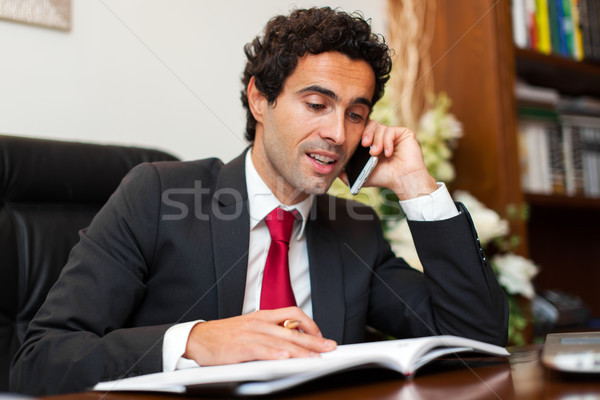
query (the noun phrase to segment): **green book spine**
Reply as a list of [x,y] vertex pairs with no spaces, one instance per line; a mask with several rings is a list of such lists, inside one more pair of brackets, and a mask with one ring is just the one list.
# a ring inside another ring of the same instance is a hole
[[571,4],[571,0],[562,0],[563,12],[563,31],[564,31],[567,50],[567,54],[572,57],[576,57],[575,41],[574,30],[574,23],[572,9]]

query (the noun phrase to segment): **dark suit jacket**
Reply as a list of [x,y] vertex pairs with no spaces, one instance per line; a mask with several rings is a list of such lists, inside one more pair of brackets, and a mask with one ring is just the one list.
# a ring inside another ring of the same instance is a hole
[[[99,381],[160,371],[162,367],[162,339],[166,330],[176,323],[200,319],[208,320],[232,317],[241,313],[244,294],[249,242],[249,218],[243,155],[226,165],[215,159],[190,162],[171,162],[143,164],[131,172],[81,236],[56,284],[29,327],[24,343],[12,364],[11,389],[18,392],[42,394],[83,390]],[[401,259],[396,258],[383,238],[380,223],[371,209],[357,203],[326,196],[317,196],[307,227],[307,238],[314,319],[325,336],[341,343],[359,342],[364,339],[366,324],[400,338],[438,334],[455,334],[502,345],[506,342],[508,312],[505,297],[482,253],[468,212],[459,205],[460,215],[449,220],[433,222],[411,222],[410,225],[426,274],[413,270]]]

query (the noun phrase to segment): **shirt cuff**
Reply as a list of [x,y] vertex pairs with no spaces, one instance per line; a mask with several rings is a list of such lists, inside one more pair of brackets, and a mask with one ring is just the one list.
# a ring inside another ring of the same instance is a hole
[[202,320],[198,320],[174,325],[166,331],[163,342],[163,348],[162,352],[163,358],[163,371],[168,372],[180,369],[195,367],[200,366],[193,360],[183,358],[186,348],[188,339],[192,329],[198,322],[205,322]]
[[459,213],[451,197],[445,184],[441,182],[437,182],[438,189],[429,195],[422,196],[407,200],[404,200],[399,202],[408,220],[417,221],[434,221],[448,219],[457,216]]

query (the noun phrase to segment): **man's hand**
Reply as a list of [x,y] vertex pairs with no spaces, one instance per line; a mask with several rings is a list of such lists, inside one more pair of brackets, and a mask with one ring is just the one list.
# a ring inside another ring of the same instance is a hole
[[[255,360],[265,360],[282,359],[294,357],[315,357],[321,353],[333,350],[337,345],[334,341],[323,338],[321,333],[315,322],[297,307],[289,307],[275,310],[261,310],[250,314],[219,320],[208,321],[199,323],[193,327],[189,337],[184,357],[195,361],[201,366],[229,364]],[[283,327],[284,320],[296,320],[300,322],[298,329],[288,329]]]
[[405,200],[429,194],[438,189],[434,178],[427,171],[420,146],[413,131],[407,128],[399,127],[389,127],[369,119],[362,136],[362,146],[367,147],[371,146],[370,154],[379,157],[378,164],[366,183],[367,186],[385,187],[393,190],[400,200]]

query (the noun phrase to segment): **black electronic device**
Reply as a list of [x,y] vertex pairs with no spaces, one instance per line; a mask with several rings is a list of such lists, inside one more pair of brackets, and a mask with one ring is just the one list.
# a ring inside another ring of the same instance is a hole
[[360,190],[377,164],[378,158],[369,154],[369,147],[364,147],[359,144],[359,145],[355,152],[345,167],[351,194],[356,195]]

